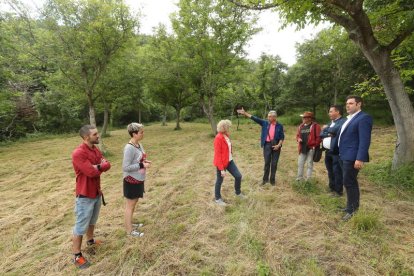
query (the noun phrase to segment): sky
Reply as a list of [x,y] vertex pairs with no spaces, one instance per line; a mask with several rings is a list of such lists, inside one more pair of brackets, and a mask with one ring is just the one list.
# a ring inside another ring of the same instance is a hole
[[[281,25],[277,13],[267,10],[259,13],[259,19],[257,26],[262,28],[262,31],[254,35],[245,49],[247,53],[248,59],[257,60],[262,53],[274,55],[279,55],[283,61],[289,65],[293,65],[296,60],[296,55],[295,44],[311,38],[327,25],[312,26],[308,26],[304,29],[299,31],[295,31],[295,26],[290,26],[280,31]],[[162,23],[171,29],[169,18],[170,13],[177,11],[176,0],[125,0],[135,11],[141,10],[142,15],[141,22],[141,32],[147,34],[152,34],[152,28],[158,26],[159,23]]]
[[[259,20],[256,27],[262,27],[262,31],[254,35],[246,47],[247,57],[252,60],[257,60],[263,52],[270,55],[279,55],[283,61],[289,65],[293,65],[296,61],[296,55],[295,44],[314,37],[320,30],[327,26],[327,24],[316,26],[308,26],[300,31],[296,31],[295,26],[289,26],[281,31],[281,25],[277,13],[267,10],[259,13]],[[153,28],[157,26],[161,23],[167,26],[171,30],[170,14],[177,11],[177,0],[125,0],[134,12],[141,14],[140,19],[140,32],[146,34],[153,34]],[[40,7],[45,0],[23,0],[23,2],[33,7]]]

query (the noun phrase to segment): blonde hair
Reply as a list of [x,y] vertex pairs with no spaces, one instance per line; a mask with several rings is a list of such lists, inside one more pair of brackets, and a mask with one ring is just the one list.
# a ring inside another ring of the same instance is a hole
[[221,120],[217,125],[217,132],[218,132],[222,133],[228,131],[232,124],[230,120],[226,119],[227,120]]
[[127,127],[127,130],[130,136],[132,137],[133,135],[133,133],[138,133],[142,128],[143,130],[144,125],[142,124],[138,124],[140,123],[132,122],[134,123],[130,123]]

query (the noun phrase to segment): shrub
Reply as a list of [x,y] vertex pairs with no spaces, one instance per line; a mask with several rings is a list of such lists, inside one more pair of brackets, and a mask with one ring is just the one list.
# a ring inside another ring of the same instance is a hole
[[381,224],[379,218],[379,214],[376,212],[370,212],[362,210],[359,210],[353,217],[351,221],[351,224],[352,228],[358,231],[365,232],[369,232],[375,230],[377,230],[381,228]]
[[377,184],[383,185],[389,187],[394,187],[412,191],[414,192],[414,175],[412,172],[414,169],[414,163],[405,165],[394,171],[391,170],[391,162],[389,161],[368,166],[364,171],[370,180]]

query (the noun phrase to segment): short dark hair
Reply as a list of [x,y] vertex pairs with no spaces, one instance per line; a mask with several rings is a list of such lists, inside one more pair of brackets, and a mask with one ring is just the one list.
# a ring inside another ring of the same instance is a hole
[[83,138],[87,137],[90,133],[91,130],[96,129],[96,127],[92,125],[85,125],[81,127],[79,131],[79,135]]
[[346,97],[346,100],[350,99],[354,99],[356,103],[361,103],[361,105],[363,104],[363,100],[361,96],[351,95],[350,95]]
[[333,108],[338,111],[341,116],[343,115],[343,107],[340,105],[331,105],[330,108]]

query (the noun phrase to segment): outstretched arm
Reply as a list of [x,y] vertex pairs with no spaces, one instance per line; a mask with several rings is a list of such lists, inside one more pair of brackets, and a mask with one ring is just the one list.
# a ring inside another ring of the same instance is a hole
[[252,115],[245,111],[243,107],[242,108],[237,110],[238,113],[247,117],[250,118],[252,117]]
[[237,110],[238,113],[247,117],[251,119],[260,125],[263,126],[263,125],[265,121],[266,120],[263,120],[252,115],[245,111],[243,107],[242,108]]

